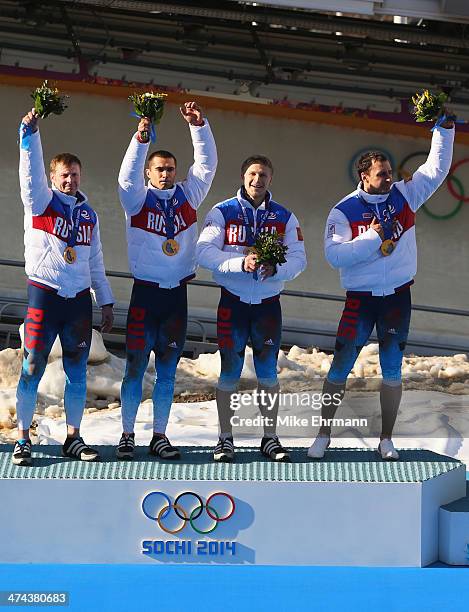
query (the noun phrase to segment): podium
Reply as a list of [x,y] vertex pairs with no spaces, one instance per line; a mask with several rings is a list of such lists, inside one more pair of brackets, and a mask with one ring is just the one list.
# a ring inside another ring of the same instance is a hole
[[465,497],[452,502],[441,507],[439,513],[439,560],[450,565],[469,566],[469,483],[467,483],[467,493]]
[[11,446],[3,444],[0,448],[0,485],[2,493],[0,508],[0,563],[78,563],[159,564],[164,563],[219,564],[384,566],[422,567],[437,561],[442,546],[439,528],[440,507],[466,496],[466,467],[455,459],[424,450],[401,450],[399,462],[383,462],[375,451],[356,449],[329,449],[322,461],[308,460],[305,449],[292,449],[292,463],[271,463],[256,448],[236,448],[236,462],[229,464],[215,464],[211,459],[212,448],[196,447],[182,448],[182,460],[162,461],[149,457],[146,447],[137,447],[134,462],[117,462],[113,447],[100,447],[102,462],[86,463],[63,458],[59,446],[40,446],[33,449],[34,465],[28,468],[11,465]]

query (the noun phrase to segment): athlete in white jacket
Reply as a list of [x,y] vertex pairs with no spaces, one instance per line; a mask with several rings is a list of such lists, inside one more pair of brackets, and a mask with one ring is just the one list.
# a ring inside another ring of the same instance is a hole
[[[277,377],[277,360],[281,337],[282,322],[279,295],[286,281],[295,279],[307,266],[302,234],[297,218],[293,213],[273,200],[268,189],[272,180],[273,170],[271,161],[263,156],[252,156],[243,162],[241,170],[242,186],[236,196],[216,205],[208,214],[198,242],[197,252],[199,265],[213,271],[213,278],[222,288],[217,317],[218,344],[221,356],[221,371],[216,392],[220,429],[220,438],[214,452],[214,461],[232,461],[234,457],[232,426],[231,396],[236,390],[243,366],[245,349],[248,339],[252,342],[254,361],[261,397],[270,397],[270,402],[261,401],[259,406],[263,417],[264,431],[261,447],[262,454],[275,461],[289,461],[288,452],[281,446],[275,432],[279,401],[279,387]],[[259,232],[274,232],[283,235],[283,244],[288,247],[285,263],[275,268],[271,265],[257,266],[257,255],[248,251]]]
[[102,309],[102,329],[109,332],[113,322],[112,307],[114,300],[111,289],[105,275],[97,215],[88,202],[86,195],[80,191],[81,161],[74,155],[67,153],[56,156],[50,163],[52,190],[48,187],[38,126],[38,117],[34,109],[23,118],[20,128],[20,165],[19,169],[21,196],[24,206],[25,249],[26,271],[28,278],[28,309],[24,324],[24,352],[23,365],[17,391],[18,440],[13,451],[12,462],[18,465],[31,465],[31,446],[29,431],[36,402],[38,385],[43,375],[54,340],[59,335],[63,352],[63,365],[66,376],[64,401],[67,423],[67,438],[63,447],[63,455],[88,461],[98,459],[98,452],[86,445],[80,437],[79,429],[86,398],[86,365],[91,343],[92,315],[90,288],[94,291],[97,303]]
[[[195,276],[196,263],[195,252],[197,237],[197,210],[209,191],[217,165],[216,147],[210,127],[199,106],[194,102],[187,102],[181,108],[182,117],[188,122],[194,148],[194,162],[184,182],[176,182],[176,157],[164,149],[152,153],[145,165],[150,143],[142,137],[149,133],[150,123],[146,118],[141,120],[126,152],[119,175],[119,195],[126,217],[129,265],[134,281],[127,322],[127,364],[121,390],[123,432],[116,453],[119,459],[132,459],[134,452],[134,424],[142,393],[142,382],[151,350],[155,353],[156,378],[152,397],[154,410],[153,435],[150,445],[150,454],[166,459],[179,458],[179,451],[170,444],[165,434],[173,397],[176,368],[184,346],[187,323],[187,281]],[[145,186],[144,169],[149,182]]]
[[417,255],[415,233],[415,219],[417,210],[441,185],[448,173],[451,165],[454,135],[454,123],[449,120],[434,129],[430,153],[425,163],[408,179],[392,184],[392,169],[388,160],[381,152],[368,152],[360,158],[357,167],[360,184],[356,190],[341,200],[331,211],[327,220],[324,241],[326,259],[335,268],[339,269],[342,285],[346,291],[346,304],[339,324],[333,361],[323,387],[322,428],[307,454],[312,458],[321,458],[330,443],[331,428],[329,423],[344,395],[346,380],[361,349],[366,343],[375,325],[378,337],[380,362],[383,378],[380,395],[382,419],[381,439],[378,450],[384,460],[397,460],[399,457],[391,438],[402,394],[401,367],[410,324],[411,302],[410,290],[417,267]]

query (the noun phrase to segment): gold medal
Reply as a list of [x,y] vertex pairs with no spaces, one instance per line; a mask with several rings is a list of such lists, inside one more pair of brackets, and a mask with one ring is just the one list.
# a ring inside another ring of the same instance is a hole
[[394,251],[395,247],[395,243],[390,239],[385,239],[382,243],[380,248],[383,255],[384,256],[389,256]]
[[67,246],[63,254],[64,261],[68,264],[73,264],[76,260],[77,257],[76,252],[74,248],[70,246]]
[[165,255],[169,256],[173,256],[177,254],[180,248],[180,247],[177,241],[173,239],[168,239],[162,243],[162,249]]

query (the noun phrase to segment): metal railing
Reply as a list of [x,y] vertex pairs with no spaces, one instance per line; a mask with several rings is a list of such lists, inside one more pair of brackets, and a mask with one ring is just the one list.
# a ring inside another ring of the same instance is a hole
[[[200,331],[200,341],[191,340],[200,350],[216,341],[214,332],[212,343],[206,326],[214,326],[216,322],[214,318],[201,315],[192,316],[188,317],[188,326],[196,326]],[[337,302],[345,302],[345,296],[312,292],[289,290],[284,290],[280,294],[287,297]],[[463,317],[469,317],[469,311],[465,310],[427,305],[413,304],[411,310],[435,314]],[[303,334],[309,336],[322,337],[331,339],[335,337],[335,331],[324,329],[300,327],[284,324],[283,331],[292,335]],[[20,298],[7,298],[0,308],[0,330],[6,331],[8,340],[14,327],[5,322],[5,318],[15,318],[11,315],[6,315],[5,311],[10,306],[26,306],[25,300]],[[456,351],[467,350],[461,346],[454,346],[448,343],[439,343],[432,341],[419,340],[413,341],[409,340],[408,345],[421,348]],[[109,270],[105,272],[109,278],[133,279],[132,275],[127,272]],[[217,284],[211,281],[197,280],[191,280],[188,284],[196,287],[219,288]],[[24,268],[24,261],[0,259],[0,266]],[[128,309],[115,309],[115,314],[125,317]],[[118,325],[111,335],[106,334],[108,338],[119,336]],[[188,335],[193,338],[193,333]]]
[[[283,290],[280,295],[291,297],[295,297],[328,301],[345,302],[345,297],[337,295],[312,292],[288,290]],[[412,310],[437,314],[443,314],[448,315],[469,317],[469,311],[451,308],[412,304]],[[106,270],[107,277],[130,279],[134,278],[130,273],[110,270]],[[25,263],[21,261],[5,259],[0,259],[0,266],[19,267],[24,268]],[[216,288],[220,287],[215,283],[210,281],[192,280],[187,284],[195,286]]]

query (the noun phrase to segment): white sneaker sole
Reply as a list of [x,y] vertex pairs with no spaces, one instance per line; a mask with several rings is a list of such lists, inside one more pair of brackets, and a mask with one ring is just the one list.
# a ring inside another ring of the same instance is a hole
[[32,459],[30,458],[18,458],[12,457],[11,460],[13,464],[18,466],[27,467],[32,465]]
[[88,462],[99,462],[100,458],[99,454],[93,455],[95,456],[91,456],[85,457],[87,456],[82,456],[78,457],[74,455],[69,455],[63,452],[62,453],[63,457],[74,460]]
[[273,462],[291,462],[290,454],[286,453],[280,453],[273,457],[265,453],[263,453],[266,458]]
[[218,453],[213,455],[213,460],[216,462],[222,462],[229,463],[233,462],[234,458],[234,454],[229,454],[224,452],[222,453]]
[[98,455],[94,455],[96,456],[86,457],[80,457],[79,461],[92,462],[99,462],[100,460],[100,456]]

